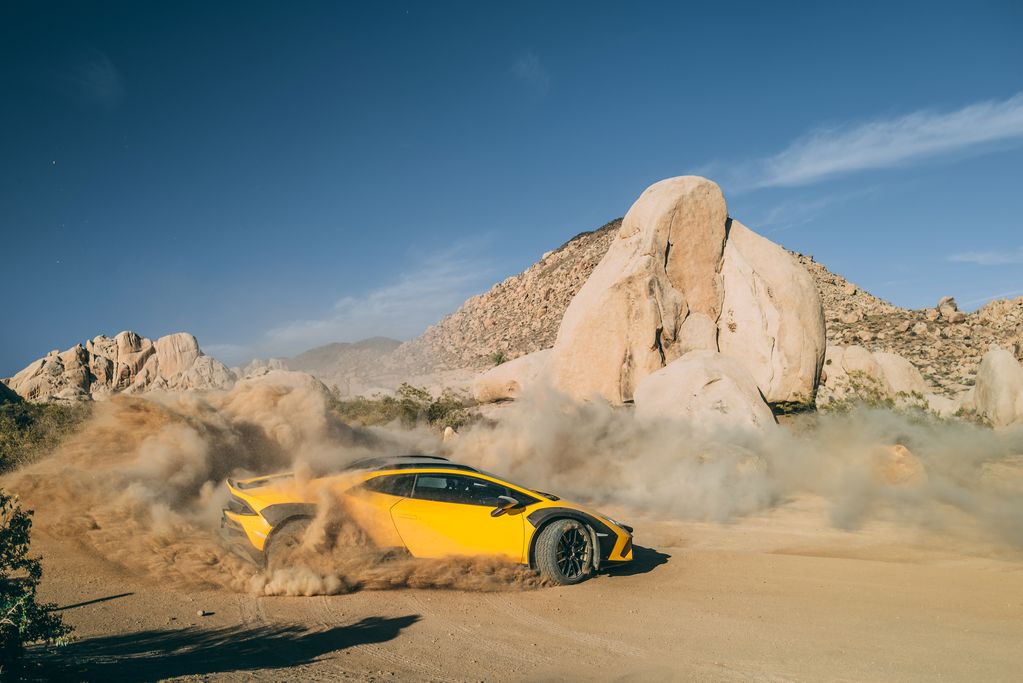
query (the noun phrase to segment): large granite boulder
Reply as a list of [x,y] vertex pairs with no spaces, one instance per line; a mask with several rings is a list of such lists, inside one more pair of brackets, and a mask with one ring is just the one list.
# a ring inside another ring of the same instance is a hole
[[717,325],[717,341],[721,352],[737,359],[748,369],[768,402],[808,404],[813,402],[824,360],[826,337],[823,309],[817,289],[809,273],[786,250],[732,220],[724,251],[722,272],[724,289],[723,311]]
[[691,175],[663,180],[646,189],[629,210],[611,247],[566,309],[544,376],[553,387],[578,400],[602,399],[614,404],[632,402],[638,385],[647,377],[693,351],[720,352],[739,363],[769,402],[809,404],[814,400],[825,352],[825,330],[821,299],[808,272],[789,253],[730,218],[720,188],[709,180]]
[[683,328],[688,318],[697,314],[707,317],[695,329],[718,319],[722,300],[720,269],[725,240],[726,208],[719,186],[704,178],[687,176],[663,180],[646,189],[630,209],[611,247],[565,311],[551,355],[548,374],[554,387],[578,400],[599,397],[613,403],[631,402],[636,386],[643,378],[695,347],[716,350],[716,342],[703,333],[686,334]]
[[1023,422],[1023,367],[1009,351],[1000,348],[996,348],[987,352],[982,359],[977,375],[973,400],[977,413],[986,418],[994,427],[1003,427]]
[[875,351],[872,356],[893,398],[901,394],[906,395],[923,395],[929,392],[929,388],[920,371],[906,359],[899,355],[891,352]]
[[713,351],[700,350],[689,353],[647,376],[638,384],[635,394],[635,412],[639,419],[665,418],[691,420],[701,428],[731,428],[764,429],[772,427],[777,423],[770,408],[765,402],[755,381],[742,363],[733,357]]

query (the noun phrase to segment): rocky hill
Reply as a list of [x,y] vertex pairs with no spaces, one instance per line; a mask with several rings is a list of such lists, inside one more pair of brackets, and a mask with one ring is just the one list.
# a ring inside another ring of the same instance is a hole
[[959,311],[954,298],[944,297],[935,307],[918,310],[904,309],[875,297],[839,275],[833,273],[809,256],[797,255],[816,281],[824,306],[829,346],[855,344],[872,351],[893,352],[909,360],[939,392],[952,395],[972,386],[982,357],[993,344],[1011,350],[1023,360],[1023,297],[1012,300],[996,300],[971,313]]
[[570,302],[607,251],[621,224],[621,219],[617,219],[596,230],[579,234],[555,250],[548,252],[530,268],[497,284],[487,292],[469,299],[456,311],[428,329],[419,337],[402,345],[395,353],[393,362],[414,374],[460,369],[480,370],[492,366],[500,359],[510,359],[553,345],[559,324]]
[[[428,329],[423,335],[399,347],[387,362],[418,374],[462,368],[478,371],[494,365],[497,360],[511,359],[552,346],[566,307],[606,253],[622,222],[619,218],[594,231],[578,235],[520,274],[508,278],[487,292],[467,300],[461,308]],[[982,356],[992,344],[1012,350],[1023,359],[1023,298],[993,301],[972,314],[959,311],[954,300],[946,297],[933,308],[914,310],[902,308],[876,297],[806,255],[794,254],[811,275],[824,305],[828,345],[858,344],[872,351],[891,351],[908,359],[938,392],[953,395],[971,386]]]

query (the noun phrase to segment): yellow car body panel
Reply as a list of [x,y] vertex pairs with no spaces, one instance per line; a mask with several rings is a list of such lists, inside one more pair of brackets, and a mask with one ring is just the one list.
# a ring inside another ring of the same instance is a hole
[[[519,563],[531,564],[531,551],[539,530],[555,519],[572,518],[585,522],[594,532],[599,551],[599,563],[620,563],[632,560],[632,530],[588,508],[522,487],[484,472],[440,461],[438,465],[359,470],[301,481],[286,474],[227,482],[232,501],[224,511],[221,525],[258,553],[264,553],[276,527],[293,518],[313,516],[321,500],[342,500],[346,511],[378,547],[404,547],[413,557],[434,558],[449,556],[502,556]],[[413,485],[446,480],[451,481],[471,480],[471,485],[490,492],[500,489],[524,504],[497,515],[493,504],[468,504],[420,498],[431,490]],[[415,484],[408,484],[407,491],[378,491],[381,482],[408,482],[398,477],[408,477]]]
[[524,548],[524,524],[521,511],[493,517],[489,507],[403,498],[391,510],[392,518],[404,545],[414,557],[435,558],[457,555],[494,555],[506,557],[518,563],[523,562]]

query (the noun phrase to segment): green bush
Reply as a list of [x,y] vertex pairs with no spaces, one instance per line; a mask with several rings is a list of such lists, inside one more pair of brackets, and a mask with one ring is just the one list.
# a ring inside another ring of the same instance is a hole
[[335,399],[333,408],[348,423],[366,426],[382,425],[398,421],[405,427],[412,427],[418,424],[426,424],[439,429],[449,426],[458,429],[469,422],[471,417],[462,400],[447,388],[437,398],[424,388],[404,383],[398,389],[395,396],[356,397],[351,399]]
[[39,559],[28,556],[32,512],[21,509],[16,498],[0,490],[0,676],[6,677],[21,660],[26,644],[40,642],[61,645],[67,642],[71,630],[53,610],[54,606],[37,602],[36,592],[42,573]]
[[498,351],[493,353],[488,357],[495,367],[502,364],[508,360],[506,353],[503,351]]
[[40,404],[21,402],[0,405],[0,473],[27,463],[58,445],[63,438],[77,430],[81,423],[91,412],[91,403],[63,404],[54,403]]

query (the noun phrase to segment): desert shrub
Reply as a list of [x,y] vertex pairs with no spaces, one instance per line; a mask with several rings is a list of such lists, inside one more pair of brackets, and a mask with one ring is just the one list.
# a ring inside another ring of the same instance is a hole
[[28,556],[31,524],[31,511],[21,510],[16,497],[0,490],[0,677],[8,677],[20,662],[27,644],[39,642],[61,645],[66,643],[71,630],[53,610],[55,606],[38,602],[36,594],[42,571],[39,559]]
[[819,412],[846,413],[856,408],[877,408],[892,409],[896,408],[896,402],[888,396],[881,386],[878,381],[862,372],[853,371],[848,373],[849,381],[847,394],[842,398],[834,400],[818,407]]
[[365,426],[383,425],[398,421],[404,426],[412,427],[418,424],[425,424],[441,429],[448,426],[457,429],[470,422],[470,415],[462,399],[446,388],[437,398],[424,388],[404,383],[398,389],[395,396],[376,395],[368,398],[361,396],[349,399],[334,398],[333,408],[345,422]]
[[992,425],[990,420],[975,410],[961,407],[954,413],[953,417],[961,421],[967,422],[975,425],[990,428]]
[[504,351],[498,351],[491,354],[489,358],[493,365],[497,366],[504,363],[508,360],[507,355]]
[[453,429],[457,430],[471,421],[471,416],[462,400],[449,389],[445,389],[438,398],[434,399],[427,408],[426,420],[429,424],[442,429],[449,426]]
[[360,396],[348,399],[335,398],[332,405],[333,409],[346,423],[363,426],[370,426],[388,424],[398,419],[399,409],[397,400],[392,396],[375,395],[370,397]]
[[65,404],[37,404],[20,402],[0,405],[0,472],[25,464],[56,447],[65,437],[77,430],[81,423],[91,412],[91,403]]

